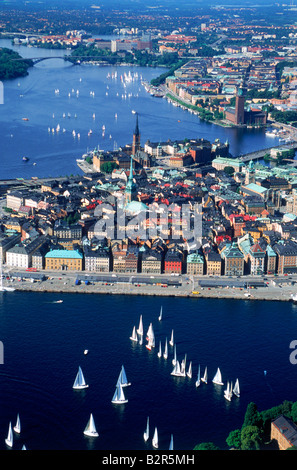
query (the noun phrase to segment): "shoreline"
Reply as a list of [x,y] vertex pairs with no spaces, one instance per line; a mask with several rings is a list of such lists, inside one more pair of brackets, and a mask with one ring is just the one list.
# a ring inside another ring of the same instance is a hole
[[181,287],[176,287],[158,288],[150,286],[145,286],[137,287],[132,285],[128,286],[126,284],[115,286],[105,286],[93,284],[87,285],[83,283],[79,285],[72,284],[68,285],[62,285],[55,281],[46,280],[41,282],[37,281],[33,283],[24,280],[21,284],[12,283],[16,292],[32,292],[62,294],[83,294],[116,295],[126,295],[154,297],[176,297],[194,299],[216,299],[254,301],[273,301],[294,303],[291,298],[292,290],[282,289],[286,292],[279,292],[278,288],[272,291],[267,291],[268,288],[261,288],[253,289],[253,293],[250,293],[248,297],[245,290],[218,288],[212,288],[209,290],[198,290],[199,293],[193,295],[192,290]]

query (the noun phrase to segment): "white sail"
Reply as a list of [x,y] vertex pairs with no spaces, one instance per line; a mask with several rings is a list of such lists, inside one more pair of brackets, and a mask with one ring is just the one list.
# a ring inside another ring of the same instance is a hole
[[143,334],[143,327],[142,314],[140,317],[139,326],[137,330],[137,332],[141,337]]
[[112,403],[116,404],[120,404],[127,403],[128,401],[125,397],[122,385],[119,383],[117,383],[115,392],[112,399]]
[[155,348],[155,338],[152,323],[150,323],[147,333],[146,338],[148,342],[147,346],[146,344],[147,349],[151,350],[154,346]]
[[172,347],[174,344],[174,330],[172,330],[170,342],[169,340],[169,343]]
[[217,384],[218,385],[224,385],[222,381],[222,377],[220,369],[218,368],[216,373],[213,379],[213,383]]
[[170,441],[169,450],[173,450],[173,436],[171,433],[171,440]]
[[200,365],[199,363],[198,369],[197,380],[196,378],[195,386],[198,387],[200,386],[201,379],[200,376]]
[[88,386],[90,385],[86,384],[84,376],[80,366],[79,367],[73,386],[73,389],[81,389],[88,388]]
[[5,442],[7,446],[12,447],[13,445],[13,435],[11,423],[10,421],[9,425],[8,434],[6,440],[5,438]]
[[131,340],[135,342],[139,341],[138,340],[136,332],[136,329],[134,325],[133,329],[132,334],[130,337]]
[[144,439],[144,441],[147,441],[149,438],[149,416],[147,419],[147,423],[146,430],[143,435]]
[[234,395],[237,395],[235,396],[240,397],[240,392],[239,381],[237,377],[233,391]]
[[162,306],[160,312],[158,319],[160,322],[162,319]]
[[96,437],[99,435],[96,429],[95,423],[94,420],[92,413],[91,412],[89,420],[86,427],[84,431],[84,434],[90,437]]
[[229,382],[228,380],[227,384],[227,388],[224,392],[224,396],[228,401],[232,401],[231,400],[233,394],[232,389],[232,382],[230,386]]
[[180,375],[185,377],[186,375],[186,360],[187,356],[185,354],[185,358],[182,360],[181,365],[181,370]]
[[205,369],[203,377],[202,376],[201,381],[205,383],[206,385],[207,383],[208,378],[207,371],[207,367],[205,367]]
[[16,424],[13,429],[16,433],[20,433],[21,431],[21,427],[19,414],[18,413],[17,418]]
[[122,364],[122,366],[118,379],[117,383],[120,383],[122,387],[130,386],[132,384],[129,382],[128,381],[124,366]]
[[157,427],[155,427],[154,435],[152,441],[152,443],[153,447],[158,448],[158,434]]
[[159,350],[157,354],[160,359],[162,356],[162,354],[161,341],[159,343]]
[[167,338],[166,338],[164,351],[163,356],[164,359],[167,359],[168,357],[168,347]]
[[190,362],[189,367],[187,372],[187,376],[190,378],[192,378],[192,362]]
[[172,361],[172,364],[175,366],[177,360],[176,349],[176,345],[174,345],[174,357]]
[[176,362],[174,366],[173,371],[172,370],[171,375],[177,376],[181,376],[182,375],[181,371],[181,367],[179,362],[177,359]]

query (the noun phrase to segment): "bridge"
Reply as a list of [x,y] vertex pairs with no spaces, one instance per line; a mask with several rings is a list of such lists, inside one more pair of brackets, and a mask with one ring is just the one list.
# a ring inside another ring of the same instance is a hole
[[[238,159],[245,163],[246,163],[250,161],[256,161],[263,158],[267,153],[270,153],[270,150],[275,149],[280,149],[284,148],[289,149],[297,149],[297,142],[295,141],[288,143],[284,143],[281,145],[274,146],[256,151],[243,155],[241,155]],[[291,166],[295,166],[295,164],[291,163]],[[297,166],[297,162],[296,160],[296,164]]]
[[[9,59],[12,61],[17,61],[30,60],[35,64],[45,60],[55,59],[59,59],[72,62],[73,61],[69,58],[74,58],[69,55],[65,55],[63,56],[54,56],[38,57],[18,58]],[[108,58],[105,56],[75,56],[76,63],[80,61],[81,59],[96,60],[103,60]]]

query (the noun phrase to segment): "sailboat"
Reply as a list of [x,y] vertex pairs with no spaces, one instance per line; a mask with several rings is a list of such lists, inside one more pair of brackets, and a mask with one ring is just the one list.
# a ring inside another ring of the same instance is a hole
[[7,438],[5,440],[6,445],[10,447],[14,446],[13,445],[13,434],[12,430],[11,421],[9,424],[9,428]]
[[125,397],[121,383],[118,382],[116,386],[116,389],[112,399],[112,403],[117,404],[123,404],[128,402],[128,401]]
[[218,368],[216,373],[212,381],[214,381],[212,382],[218,385],[223,385],[221,373],[220,369]]
[[118,378],[118,382],[116,383],[120,383],[122,387],[130,386],[131,384],[132,383],[128,382],[127,377],[124,366],[122,364],[122,367]]
[[171,440],[170,441],[169,450],[173,450],[173,436],[171,433]]
[[17,418],[16,424],[13,429],[16,433],[20,433],[21,431],[21,427],[19,415],[18,413]]
[[139,341],[138,340],[136,332],[136,329],[134,325],[133,329],[132,334],[130,337],[131,340],[135,342]]
[[160,359],[162,356],[161,341],[159,343],[159,350],[157,354]]
[[200,385],[201,380],[200,377],[200,365],[199,363],[198,369],[197,380],[196,378],[195,386],[198,388]]
[[208,380],[207,371],[207,367],[205,367],[205,369],[203,377],[201,378],[201,382],[205,382],[203,383],[207,384],[207,378]]
[[164,351],[163,356],[164,359],[167,359],[168,357],[168,349],[167,338],[166,338]]
[[88,388],[88,386],[90,385],[86,384],[84,376],[80,366],[79,367],[73,386],[73,389],[81,389]]
[[185,357],[181,362],[181,371],[180,375],[185,377],[186,375],[186,354]]
[[231,400],[233,394],[232,389],[232,384],[233,383],[229,384],[229,380],[227,383],[227,388],[224,392],[224,396],[228,401],[232,401]]
[[153,447],[158,448],[158,434],[157,427],[155,427],[154,435],[152,441],[152,443]]
[[92,413],[91,412],[89,420],[86,427],[84,431],[84,434],[90,437],[95,437],[99,436],[98,432],[97,432],[94,420]]
[[237,377],[233,391],[234,395],[237,395],[235,396],[240,397],[240,392],[239,381]]
[[149,416],[147,419],[147,423],[146,430],[143,435],[144,441],[147,441],[149,437]]
[[148,342],[148,345],[147,343],[146,348],[150,350],[154,347],[155,347],[155,338],[153,329],[152,324],[151,322],[150,324],[147,333],[146,338]]
[[160,322],[162,319],[162,306],[160,312],[158,319]]
[[139,328],[138,326],[137,333],[141,336],[143,336],[143,326],[142,315],[140,315]]
[[174,366],[173,371],[172,370],[171,375],[178,376],[182,376],[180,363],[179,362],[177,359],[176,362]]
[[171,338],[169,342],[169,343],[172,347],[174,344],[174,332],[172,329]]
[[176,349],[176,345],[174,345],[174,357],[172,361],[172,364],[175,365],[177,360]]
[[186,374],[189,378],[192,378],[192,362],[190,362],[188,370]]

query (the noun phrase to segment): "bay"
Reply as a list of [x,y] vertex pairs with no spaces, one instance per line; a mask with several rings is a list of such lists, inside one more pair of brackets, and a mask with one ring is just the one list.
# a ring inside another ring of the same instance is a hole
[[[20,46],[11,46],[10,40],[1,40],[0,44],[18,51],[23,58],[49,57],[30,69],[27,77],[4,82],[4,104],[0,106],[1,169],[0,174],[1,179],[36,176],[41,177],[82,174],[75,161],[87,151],[98,147],[104,150],[111,150],[127,144],[131,144],[135,125],[135,116],[131,110],[138,112],[142,147],[147,140],[153,142],[189,138],[203,138],[212,142],[218,137],[222,142],[229,141],[231,154],[235,156],[274,145],[279,140],[267,137],[263,129],[227,129],[201,120],[187,111],[174,106],[165,99],[155,98],[145,91],[141,83],[141,78],[148,81],[164,72],[164,68],[156,68],[125,66],[118,67],[85,65],[75,66],[56,57],[62,57],[69,51]],[[120,78],[130,73],[135,80],[128,82]],[[22,156],[29,157],[29,162],[23,162]],[[59,124],[61,131],[52,133]],[[117,72],[117,79],[109,78]],[[102,125],[106,135],[102,136]],[[73,129],[76,134],[75,139],[72,134]]]
[[[151,436],[156,425],[159,432],[159,450],[168,450],[170,435],[174,436],[175,450],[192,450],[197,443],[211,441],[223,449],[227,448],[225,440],[231,430],[241,427],[248,402],[255,401],[260,411],[279,404],[286,400],[296,401],[296,366],[289,361],[291,340],[296,339],[297,309],[292,303],[274,302],[167,298],[128,296],[38,293],[22,293],[14,291],[0,296],[0,338],[4,346],[4,364],[0,365],[0,448],[4,449],[9,420],[13,422],[19,412],[22,425],[22,433],[15,437],[14,449],[18,449],[24,443],[28,449],[45,450],[152,450],[151,438],[145,443],[142,436],[146,426],[146,418],[150,416]],[[157,357],[158,344],[168,338],[174,328],[178,359],[182,360],[187,354],[187,363],[193,361],[193,379],[171,376],[173,348],[169,347],[169,356],[167,360]],[[133,326],[137,326],[142,313],[145,332],[152,321],[156,339],[156,348],[149,352],[145,347],[146,341],[141,345],[130,340]],[[118,406],[111,403],[117,379],[123,364],[131,386],[124,389],[128,404]],[[226,401],[223,395],[227,380],[234,382],[239,377],[242,397]],[[93,413],[99,437],[91,439],[82,435],[90,414]],[[90,388],[80,391],[71,389],[80,365]],[[209,381],[196,389],[195,382],[199,363],[203,372],[207,365]],[[221,370],[225,386],[216,386],[211,382],[218,366]],[[163,320],[157,320],[162,305]],[[60,298],[64,303],[55,303]],[[84,356],[85,348],[90,351]]]

